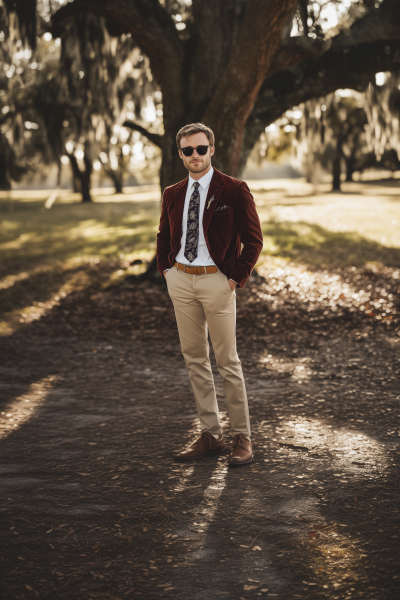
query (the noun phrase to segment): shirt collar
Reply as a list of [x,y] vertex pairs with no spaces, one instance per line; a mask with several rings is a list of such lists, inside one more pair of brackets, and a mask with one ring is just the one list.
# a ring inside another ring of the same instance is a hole
[[[198,180],[198,182],[203,189],[204,191],[209,186],[213,175],[214,170],[211,166],[211,169],[202,177]],[[191,188],[195,182],[195,180],[189,175],[188,189],[192,189]]]

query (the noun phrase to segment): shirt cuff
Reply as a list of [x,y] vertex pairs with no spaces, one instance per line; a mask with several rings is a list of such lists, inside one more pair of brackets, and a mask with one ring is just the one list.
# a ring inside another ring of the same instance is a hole
[[236,283],[237,286],[238,284],[235,280],[231,279],[229,280],[232,281],[235,283]]

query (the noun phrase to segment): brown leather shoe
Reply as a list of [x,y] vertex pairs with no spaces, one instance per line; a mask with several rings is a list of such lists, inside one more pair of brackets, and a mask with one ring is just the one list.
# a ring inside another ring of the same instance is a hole
[[248,464],[253,461],[252,444],[246,437],[241,434],[237,434],[234,438],[232,451],[228,462],[229,466],[238,466]]
[[182,451],[174,457],[174,461],[184,461],[204,458],[206,456],[222,452],[226,446],[224,439],[217,440],[207,431],[203,431],[199,439],[192,444],[189,449]]

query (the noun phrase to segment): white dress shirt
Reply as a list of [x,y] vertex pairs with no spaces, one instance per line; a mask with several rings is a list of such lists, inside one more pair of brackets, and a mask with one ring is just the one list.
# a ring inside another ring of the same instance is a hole
[[203,224],[203,216],[206,200],[214,169],[212,168],[202,177],[198,181],[199,185],[198,189],[200,197],[199,218],[199,229],[198,250],[196,259],[191,264],[184,255],[186,239],[188,210],[191,196],[194,190],[193,186],[196,181],[189,175],[184,207],[183,212],[182,225],[181,248],[175,259],[178,262],[190,266],[211,266],[215,265],[209,253],[204,235]]

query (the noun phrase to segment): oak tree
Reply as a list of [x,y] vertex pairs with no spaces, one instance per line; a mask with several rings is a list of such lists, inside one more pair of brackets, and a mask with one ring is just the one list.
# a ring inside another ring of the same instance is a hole
[[[161,184],[163,188],[185,176],[175,147],[175,134],[180,127],[189,122],[202,120],[215,130],[217,143],[214,164],[229,175],[238,175],[261,132],[288,109],[312,98],[325,96],[339,88],[365,89],[373,74],[379,71],[392,71],[400,68],[400,0],[364,0],[354,1],[345,21],[335,34],[326,39],[315,19],[315,2],[287,0],[75,0],[61,7],[52,18],[55,28],[73,14],[87,12],[106,18],[115,36],[130,33],[149,61],[152,73],[162,93],[163,103],[163,132],[144,131],[150,140],[162,149]],[[33,25],[25,8],[34,4],[34,0],[5,0],[10,11],[17,11],[22,34],[33,43],[34,37]],[[299,23],[296,35],[291,35],[294,20]]]

